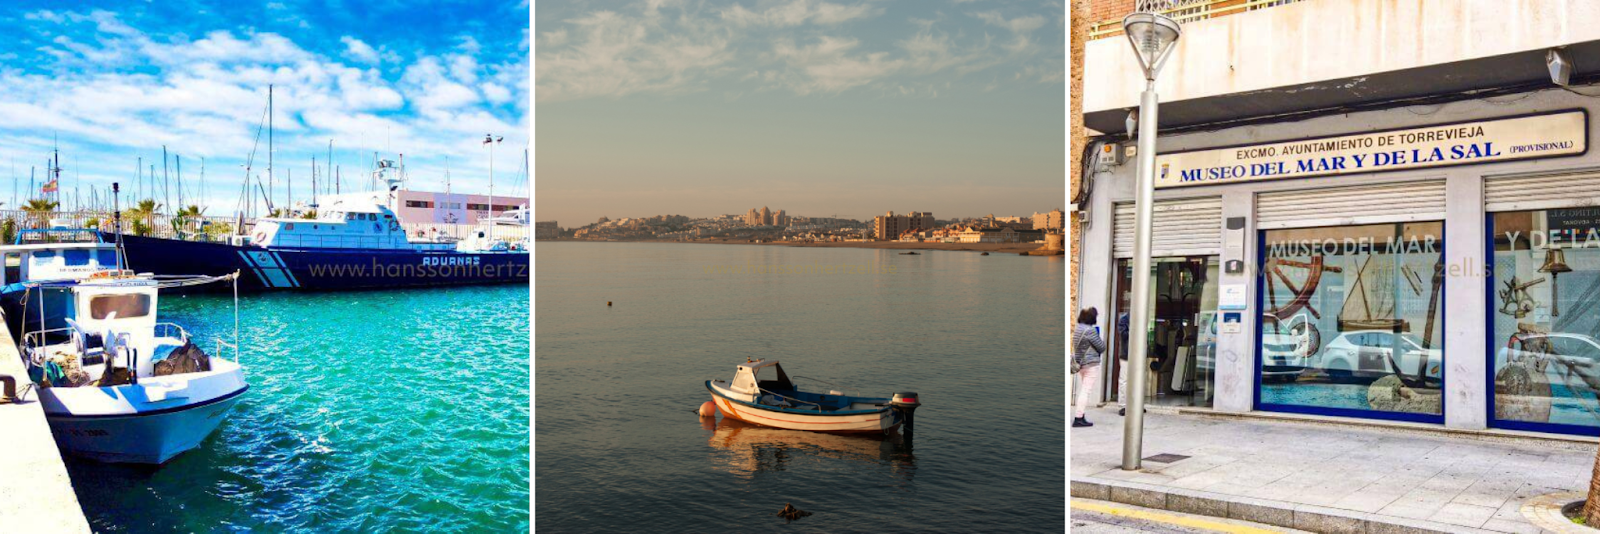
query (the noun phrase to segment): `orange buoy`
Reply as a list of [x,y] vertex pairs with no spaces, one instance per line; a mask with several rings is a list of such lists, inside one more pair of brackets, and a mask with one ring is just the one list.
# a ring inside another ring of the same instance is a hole
[[612,302],[610,301],[608,301],[607,304],[607,306],[612,306]]
[[701,417],[712,417],[716,415],[717,411],[716,405],[712,401],[707,401],[700,406],[698,410],[698,415]]

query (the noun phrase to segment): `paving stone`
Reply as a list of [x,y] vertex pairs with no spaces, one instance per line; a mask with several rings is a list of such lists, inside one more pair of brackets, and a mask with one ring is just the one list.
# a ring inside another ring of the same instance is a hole
[[1165,509],[1167,494],[1161,490],[1137,488],[1118,486],[1111,486],[1108,499],[1113,502],[1117,502],[1150,508]]
[[1452,502],[1446,505],[1428,519],[1432,521],[1477,528],[1493,517],[1498,508],[1465,504]]
[[1227,496],[1184,490],[1171,490],[1167,496],[1167,509],[1176,512],[1215,517],[1228,517],[1228,505]]
[[1103,484],[1091,482],[1081,482],[1078,480],[1073,480],[1070,485],[1071,495],[1073,497],[1095,500],[1110,501],[1110,487]]
[[1482,526],[1485,530],[1514,534],[1539,534],[1543,531],[1538,527],[1525,522],[1511,521],[1499,519],[1491,519]]
[[1309,506],[1301,505],[1294,510],[1294,523],[1291,528],[1313,532],[1333,534],[1365,534],[1368,514],[1361,513],[1316,506]]
[[1240,498],[1228,502],[1228,518],[1276,526],[1294,528],[1294,510],[1280,503],[1260,499]]

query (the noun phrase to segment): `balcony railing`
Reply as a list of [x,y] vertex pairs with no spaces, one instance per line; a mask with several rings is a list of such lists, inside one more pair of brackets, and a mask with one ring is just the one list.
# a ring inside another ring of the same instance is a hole
[[[1274,7],[1303,0],[1137,0],[1137,10],[1155,12],[1170,17],[1181,24]],[[1122,35],[1122,17],[1092,23],[1089,29],[1089,39],[1096,39]]]

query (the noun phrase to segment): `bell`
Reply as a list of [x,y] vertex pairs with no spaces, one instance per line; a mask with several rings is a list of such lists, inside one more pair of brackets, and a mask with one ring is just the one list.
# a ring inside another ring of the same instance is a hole
[[1564,250],[1550,247],[1547,252],[1544,265],[1539,268],[1539,272],[1558,274],[1573,271],[1564,261]]
[[1559,316],[1559,307],[1558,274],[1566,272],[1571,272],[1572,268],[1565,263],[1563,249],[1548,248],[1544,265],[1540,267],[1539,272],[1550,273],[1552,282],[1551,299],[1551,317]]

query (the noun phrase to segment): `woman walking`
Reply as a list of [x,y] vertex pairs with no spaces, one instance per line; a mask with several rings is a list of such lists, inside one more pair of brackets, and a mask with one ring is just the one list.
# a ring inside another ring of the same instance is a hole
[[1106,348],[1096,326],[1098,315],[1097,308],[1090,307],[1082,310],[1078,316],[1073,338],[1074,344],[1073,365],[1079,380],[1075,416],[1072,427],[1084,427],[1093,426],[1086,418],[1086,413],[1092,394],[1098,387],[1098,381],[1101,374],[1101,359]]

